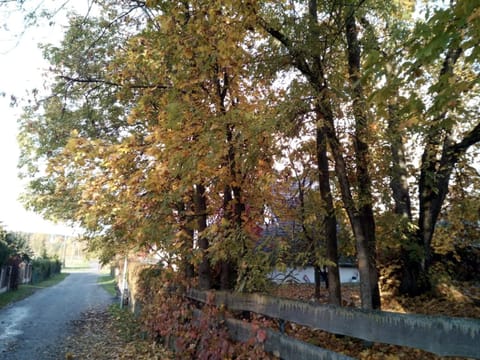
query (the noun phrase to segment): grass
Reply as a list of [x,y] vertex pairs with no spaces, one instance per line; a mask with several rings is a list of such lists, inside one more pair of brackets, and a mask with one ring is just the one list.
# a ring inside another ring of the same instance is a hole
[[91,269],[91,260],[83,257],[75,257],[71,258],[66,258],[65,261],[64,271],[67,272],[83,272],[83,271]]
[[99,273],[105,275],[109,275],[109,277],[111,273],[111,269],[110,266],[101,266],[100,271],[99,269]]
[[103,266],[99,265],[95,259],[78,259],[74,260],[67,260],[63,271],[70,272],[79,272],[92,271],[96,271],[102,274],[110,274],[110,266]]
[[90,265],[90,260],[86,258],[82,257],[68,257],[65,259],[65,263],[67,267],[76,267],[81,268],[83,267],[88,268]]
[[88,266],[65,266],[67,267],[63,267],[62,270],[63,271],[66,273],[72,273],[81,272],[85,272],[85,271],[90,269],[90,267]]
[[30,296],[38,290],[41,289],[53,286],[64,280],[69,274],[67,273],[61,273],[55,275],[49,279],[43,281],[36,284],[28,284],[20,285],[18,289],[14,291],[10,291],[0,294],[0,309],[6,306],[11,303],[18,301]]
[[116,296],[116,285],[115,278],[114,278],[109,275],[103,275],[98,278],[97,283],[103,287],[110,295],[115,296]]
[[66,266],[63,269],[63,271],[68,272],[82,272],[85,270],[91,269],[90,268],[90,263],[86,261],[78,261],[74,262],[66,262]]
[[137,317],[127,308],[122,308],[117,304],[112,304],[109,308],[109,312],[115,320],[118,333],[123,340],[129,342],[137,340],[144,335],[141,330],[139,321]]

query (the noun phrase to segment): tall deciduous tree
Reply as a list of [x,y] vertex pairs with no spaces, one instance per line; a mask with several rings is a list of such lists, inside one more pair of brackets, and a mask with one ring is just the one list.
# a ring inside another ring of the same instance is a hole
[[375,74],[372,79],[370,102],[374,109],[378,129],[383,125],[391,156],[388,163],[393,211],[397,216],[396,229],[400,251],[399,257],[401,292],[416,296],[431,287],[429,269],[432,262],[432,241],[437,223],[448,192],[451,173],[471,146],[478,142],[478,125],[472,116],[475,112],[473,105],[478,96],[478,85],[475,74],[475,63],[478,59],[478,53],[474,45],[478,40],[476,33],[478,25],[475,14],[479,12],[477,4],[467,1],[443,7],[428,4],[423,14],[424,18],[414,18],[395,6],[386,8],[386,12],[379,13],[379,18],[360,17],[360,22],[364,35],[363,40],[367,53],[366,72]]
[[[334,3],[331,7],[320,7],[316,1],[309,1],[307,10],[299,4],[294,5],[288,14],[280,14],[287,19],[282,28],[282,22],[267,13],[259,16],[259,22],[263,29],[281,43],[288,53],[292,65],[302,73],[311,85],[317,99],[318,114],[322,117],[318,120],[318,132],[325,135],[335,162],[335,168],[341,195],[355,235],[361,280],[362,306],[366,308],[378,308],[380,304],[375,257],[375,227],[372,209],[370,182],[368,178],[369,167],[368,146],[364,138],[366,129],[364,114],[360,113],[361,89],[358,83],[359,75],[359,48],[352,24],[355,15],[350,10],[356,4],[342,5]],[[335,83],[345,86],[337,77],[345,74],[340,68],[348,70],[352,79],[352,111],[355,124],[354,148],[356,155],[355,167],[357,171],[355,184],[357,200],[353,197],[351,179],[345,159],[343,144],[338,137],[336,122],[336,111],[347,105],[335,96]],[[341,34],[345,34],[348,45],[342,57],[341,48]],[[304,12],[304,17],[297,17],[296,5]],[[344,62],[338,65],[338,60],[343,58]],[[309,34],[303,38],[300,34]],[[335,60],[336,66],[332,66]],[[318,158],[322,158],[321,152]],[[332,238],[332,242],[337,240]]]
[[[106,251],[107,257],[122,249],[150,246],[191,262],[197,264],[201,287],[212,287],[210,265],[215,262],[232,263],[237,269],[254,252],[258,235],[251,231],[252,224],[260,222],[264,199],[263,193],[270,166],[271,131],[267,122],[262,121],[262,82],[251,78],[248,46],[255,38],[249,39],[244,26],[246,19],[233,3],[196,1],[177,3],[159,1],[151,4],[140,4],[146,20],[130,17],[135,7],[117,12],[113,5],[100,20],[74,20],[61,49],[46,49],[58,74],[53,96],[46,102],[44,114],[33,108],[26,114],[22,135],[26,158],[34,167],[31,175],[41,174],[40,164],[47,162],[46,175],[32,182],[31,204],[41,210],[78,221],[92,233],[91,244]],[[252,276],[251,267],[244,266],[234,271],[245,280]],[[234,281],[226,281],[229,269],[224,269],[221,277],[223,287],[232,288]],[[58,138],[45,135],[59,130],[62,123],[67,125]],[[188,255],[188,246],[196,255],[198,249],[200,261]],[[59,199],[68,200],[69,208],[59,206]],[[29,127],[38,124],[40,130],[30,134]]]
[[[402,292],[417,294],[429,288],[428,271],[433,259],[432,243],[440,214],[456,206],[445,207],[452,171],[465,165],[470,150],[480,139],[478,116],[479,5],[469,0],[460,1],[423,13],[426,20],[414,19],[399,11],[399,5],[413,2],[344,1],[205,1],[103,1],[99,18],[73,17],[62,45],[43,47],[55,76],[47,98],[27,107],[21,122],[22,170],[31,179],[26,204],[50,217],[74,221],[87,229],[91,247],[102,250],[105,260],[119,252],[140,248],[160,251],[168,263],[178,263],[188,277],[198,273],[200,287],[255,289],[255,277],[267,268],[266,253],[259,250],[258,228],[270,199],[280,195],[270,191],[273,181],[280,181],[272,167],[277,144],[292,141],[314,141],[315,160],[311,163],[322,204],[317,210],[325,239],[330,281],[330,302],[340,305],[335,202],[340,198],[354,234],[361,277],[362,307],[379,308],[376,215],[387,219],[393,211],[402,266]],[[283,77],[298,79],[290,83],[290,90],[284,92],[273,82]],[[288,116],[279,121],[278,109],[288,109]],[[301,84],[298,93],[293,84]]]
[[480,23],[479,19],[480,5],[472,1],[458,1],[443,9],[436,9],[433,15],[425,22],[419,22],[412,34],[415,38],[412,45],[413,65],[408,69],[413,75],[423,71],[425,75],[412,80],[419,85],[424,84],[425,94],[417,93],[423,100],[423,109],[414,115],[419,116],[423,145],[418,182],[418,228],[413,241],[422,249],[421,256],[413,255],[409,259],[414,271],[404,278],[402,291],[412,294],[418,294],[429,288],[428,272],[432,262],[432,240],[437,222],[448,192],[452,171],[469,149],[480,141],[480,124],[477,120],[478,116],[478,106],[474,105],[479,98],[478,67],[479,52],[478,48]]

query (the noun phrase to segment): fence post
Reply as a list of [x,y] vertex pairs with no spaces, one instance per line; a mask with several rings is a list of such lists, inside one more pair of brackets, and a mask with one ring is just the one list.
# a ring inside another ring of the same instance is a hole
[[122,309],[124,305],[125,296],[127,280],[127,256],[125,256],[124,263],[124,267],[122,277],[122,287],[121,291],[120,308]]
[[8,284],[6,280],[7,280],[6,277],[7,267],[5,266],[0,266],[0,293],[6,291],[7,291],[7,284]]
[[11,279],[13,271],[13,267],[11,266],[7,266],[7,290],[8,292],[11,288]]

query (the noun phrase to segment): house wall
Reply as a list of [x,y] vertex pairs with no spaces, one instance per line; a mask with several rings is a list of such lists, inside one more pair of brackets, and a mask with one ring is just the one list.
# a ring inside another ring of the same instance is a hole
[[[279,283],[284,282],[313,283],[314,283],[314,269],[311,265],[310,267],[292,269],[294,268],[287,268],[285,272],[281,272],[276,270],[270,274],[270,278],[275,282]],[[358,268],[354,267],[339,266],[340,275],[340,279],[341,283],[354,283],[359,282],[359,273]]]

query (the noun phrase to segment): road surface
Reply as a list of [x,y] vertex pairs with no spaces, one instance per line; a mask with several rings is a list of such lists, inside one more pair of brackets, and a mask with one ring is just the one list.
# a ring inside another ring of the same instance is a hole
[[99,275],[95,270],[88,272],[73,273],[60,283],[52,287],[40,290],[29,297],[0,310],[0,360],[46,360],[57,359],[62,350],[58,345],[64,337],[68,335],[71,320],[80,318],[81,313],[89,309],[106,306],[114,300],[102,287],[97,284],[97,279]]

